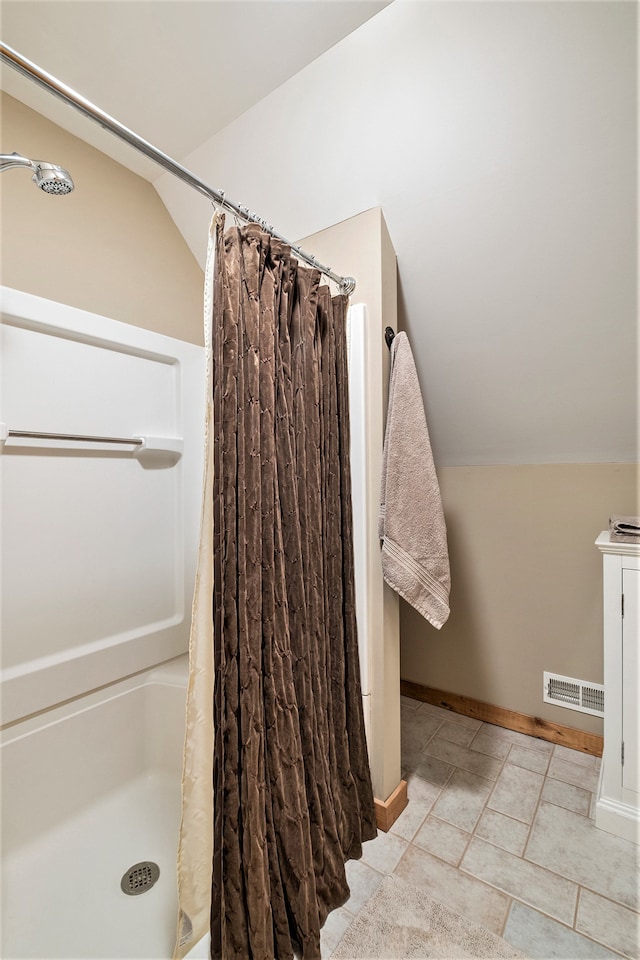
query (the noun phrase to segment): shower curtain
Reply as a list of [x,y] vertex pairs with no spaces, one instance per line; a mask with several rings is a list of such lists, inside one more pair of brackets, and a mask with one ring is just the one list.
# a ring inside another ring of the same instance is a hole
[[253,224],[224,232],[222,220],[217,224],[213,297],[213,646],[214,668],[213,859],[210,924],[212,957],[221,960],[285,960],[296,952],[305,960],[319,960],[320,929],[328,913],[349,898],[344,861],[361,856],[362,842],[377,835],[364,728],[355,615],[345,322],[348,302],[344,295],[332,298],[318,271],[301,267],[287,246]]

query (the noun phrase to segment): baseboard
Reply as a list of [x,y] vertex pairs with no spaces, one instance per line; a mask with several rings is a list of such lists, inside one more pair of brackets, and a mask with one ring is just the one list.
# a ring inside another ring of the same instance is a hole
[[636,844],[640,844],[640,811],[636,808],[611,798],[599,797],[596,804],[595,818],[596,826],[614,835],[630,841]]
[[387,832],[400,815],[407,805],[408,801],[407,792],[407,781],[401,780],[398,786],[385,802],[374,798],[377,825],[379,830]]
[[604,737],[493,705],[473,698],[447,692],[401,679],[401,691],[402,695],[489,723],[506,728],[592,755],[600,757],[603,751],[603,738]]

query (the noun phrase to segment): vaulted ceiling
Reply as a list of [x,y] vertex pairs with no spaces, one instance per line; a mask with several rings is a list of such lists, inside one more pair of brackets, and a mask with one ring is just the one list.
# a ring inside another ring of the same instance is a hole
[[[387,5],[391,0],[105,0],[3,0],[1,7],[1,40],[73,89],[167,154],[179,160]],[[161,169],[3,64],[0,73],[2,89],[153,182],[162,173]]]

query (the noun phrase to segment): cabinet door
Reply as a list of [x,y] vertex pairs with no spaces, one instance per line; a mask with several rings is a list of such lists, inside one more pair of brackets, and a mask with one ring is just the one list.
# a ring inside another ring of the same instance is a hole
[[625,746],[622,786],[626,789],[640,792],[638,753],[640,745],[640,713],[638,699],[640,692],[640,662],[638,654],[638,641],[640,629],[639,603],[640,587],[640,570],[623,568],[623,577],[624,611],[622,638],[622,681],[623,739]]

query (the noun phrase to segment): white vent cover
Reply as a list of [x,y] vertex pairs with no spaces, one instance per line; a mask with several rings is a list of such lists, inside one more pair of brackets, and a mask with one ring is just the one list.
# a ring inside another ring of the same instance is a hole
[[578,711],[598,716],[604,716],[604,686],[544,671],[543,678],[543,701]]

